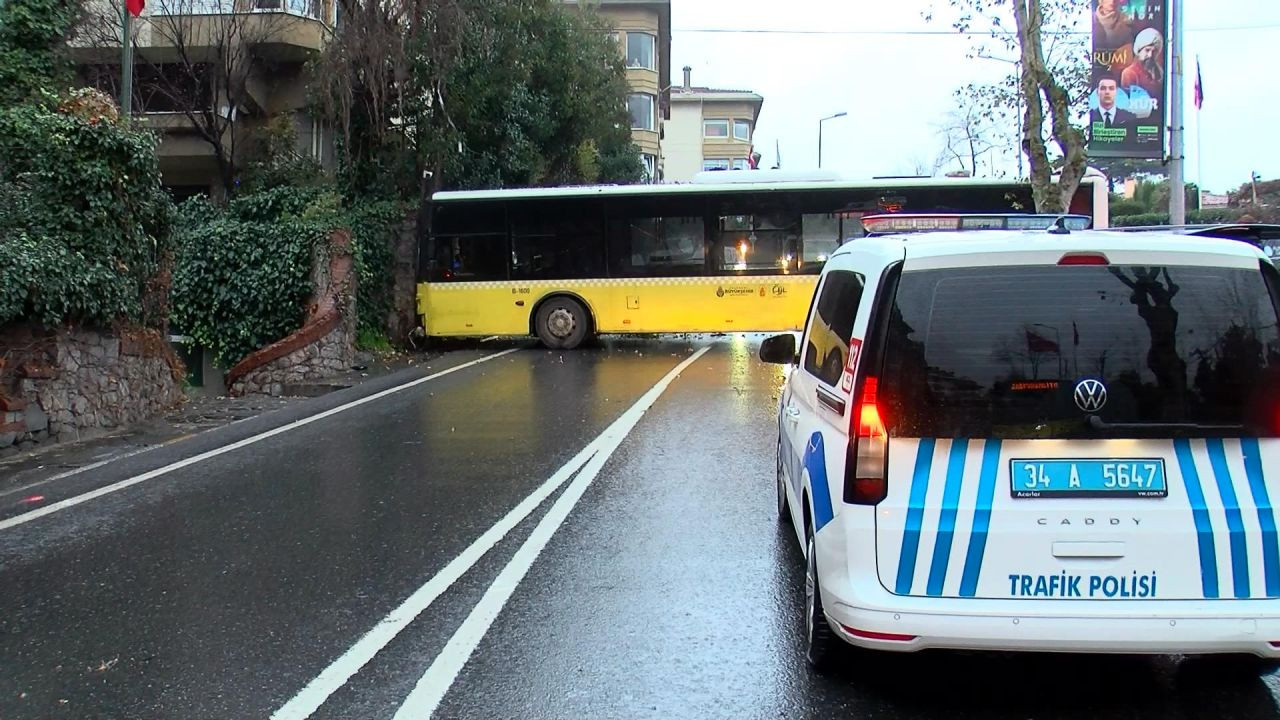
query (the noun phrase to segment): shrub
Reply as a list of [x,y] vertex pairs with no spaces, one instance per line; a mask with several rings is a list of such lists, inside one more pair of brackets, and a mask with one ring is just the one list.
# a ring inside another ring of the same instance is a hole
[[41,102],[0,108],[0,275],[0,324],[27,319],[51,326],[73,321],[104,325],[125,319],[161,327],[165,319],[164,284],[156,281],[169,254],[173,206],[160,181],[153,134],[124,127],[112,113],[103,110],[103,99],[80,93],[61,102],[66,113],[57,109],[58,98],[47,97]]
[[336,195],[322,188],[283,186],[235,197],[224,209],[198,198],[181,205],[176,238],[178,248],[173,291],[174,326],[214,353],[216,362],[228,368],[245,356],[298,330],[306,319],[306,304],[313,290],[310,273],[314,251],[324,247],[331,230],[351,227],[357,276],[357,309],[361,337],[370,338],[385,335],[385,319],[391,305],[391,247],[402,216],[397,202],[370,202],[342,208]]
[[[1190,225],[1218,224],[1235,222],[1241,218],[1241,209],[1231,208],[1211,208],[1203,210],[1191,210],[1186,213],[1186,222]],[[1170,224],[1170,215],[1166,213],[1148,213],[1116,217],[1112,217],[1112,226],[1119,227],[1161,226]]]
[[175,236],[177,250],[173,286],[173,320],[175,328],[212,352],[217,363],[228,368],[253,351],[282,338],[302,326],[311,289],[310,274],[313,252],[335,225],[326,217],[304,219],[303,214],[313,205],[324,202],[320,192],[281,188],[236,198],[226,207],[217,207],[203,199],[191,199],[181,206]]
[[374,335],[386,336],[386,321],[394,305],[393,288],[394,252],[405,210],[402,204],[394,201],[364,201],[355,203],[342,213],[346,227],[352,228],[356,267],[358,276],[357,303],[360,329]]

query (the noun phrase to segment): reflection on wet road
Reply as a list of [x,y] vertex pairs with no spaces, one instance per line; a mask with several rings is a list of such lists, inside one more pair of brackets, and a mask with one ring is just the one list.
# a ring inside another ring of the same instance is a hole
[[[1113,718],[1279,717],[1275,679],[1243,681],[1216,675],[1203,664],[1171,658],[1047,656],[953,653],[894,655],[846,654],[844,669],[825,679],[809,673],[801,648],[803,574],[799,551],[773,513],[775,412],[783,371],[755,360],[758,338],[731,337],[712,340],[625,340],[566,354],[526,348],[0,533],[0,717],[270,717],[390,622],[366,661],[345,668],[302,718],[393,718],[436,661],[458,651],[457,637],[542,530],[551,528],[540,551],[442,690],[436,718],[890,717]],[[548,497],[472,558],[467,550],[586,449],[610,447],[561,524],[548,514],[574,483],[553,485]],[[470,563],[411,617],[397,618],[396,610],[463,556]],[[103,467],[103,485],[150,470],[152,466]],[[653,386],[703,346],[710,348],[657,393]],[[179,445],[148,461],[158,465],[183,458]]]

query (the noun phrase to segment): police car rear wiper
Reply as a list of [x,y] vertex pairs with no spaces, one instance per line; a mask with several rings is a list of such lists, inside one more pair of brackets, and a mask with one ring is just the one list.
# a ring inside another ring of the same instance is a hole
[[1090,428],[1096,430],[1185,430],[1215,432],[1243,432],[1245,428],[1243,424],[1212,424],[1190,423],[1108,423],[1096,415],[1089,415],[1087,421]]

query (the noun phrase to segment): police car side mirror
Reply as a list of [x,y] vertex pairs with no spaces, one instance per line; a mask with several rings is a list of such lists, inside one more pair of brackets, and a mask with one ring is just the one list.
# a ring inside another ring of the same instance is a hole
[[796,341],[793,334],[783,334],[768,338],[762,344],[759,351],[759,357],[763,362],[775,364],[793,364],[797,361],[796,354]]

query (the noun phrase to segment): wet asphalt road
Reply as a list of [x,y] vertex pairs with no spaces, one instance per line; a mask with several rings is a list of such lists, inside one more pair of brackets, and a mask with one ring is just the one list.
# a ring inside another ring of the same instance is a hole
[[[392,718],[434,663],[457,656],[455,632],[471,625],[498,585],[512,592],[441,692],[436,718],[721,718],[831,717],[1166,718],[1278,718],[1276,681],[1230,679],[1178,658],[1119,658],[933,653],[912,656],[847,654],[845,671],[823,679],[806,670],[800,643],[803,574],[799,550],[773,511],[774,413],[782,372],[755,360],[756,340],[734,337],[713,340],[612,340],[594,348],[559,354],[517,345],[515,351],[264,438],[260,434],[444,369],[493,355],[499,348],[456,352],[419,369],[202,435],[40,487],[45,507],[244,440],[252,441],[54,513],[14,525],[33,506],[16,504],[27,492],[0,494],[0,718],[268,718],[351,650],[352,646],[593,441],[694,350],[708,347],[626,432],[562,523],[551,522],[561,494],[552,495],[323,698],[311,718]],[[518,585],[499,583],[537,537],[547,544]]]

